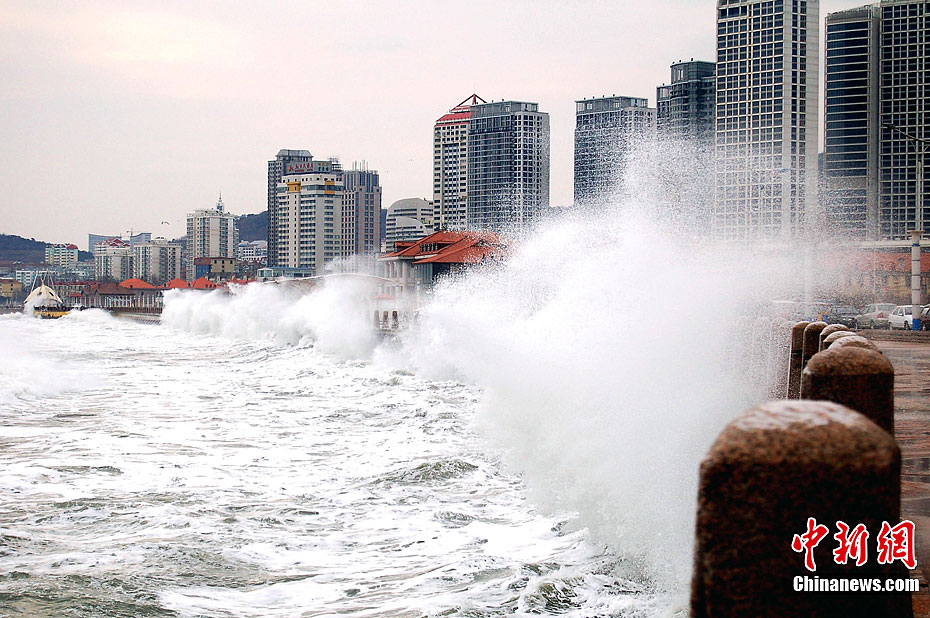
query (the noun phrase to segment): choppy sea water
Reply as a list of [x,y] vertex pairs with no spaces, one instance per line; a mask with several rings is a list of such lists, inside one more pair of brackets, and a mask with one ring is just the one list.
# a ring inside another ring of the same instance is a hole
[[806,264],[799,252],[755,251],[685,239],[643,207],[617,207],[558,220],[513,245],[505,259],[441,281],[423,301],[417,325],[388,346],[375,339],[366,303],[373,292],[344,282],[331,282],[305,295],[275,284],[233,287],[230,294],[169,291],[161,325],[143,325],[91,310],[51,321],[0,315],[0,616],[469,616],[535,615],[665,617],[686,615],[699,461],[726,422],[770,393],[773,357],[761,344],[772,323],[757,311],[770,299],[796,298]]
[[381,363],[332,357],[307,342],[244,341],[115,319],[95,311],[48,322],[17,315],[0,317],[0,616],[493,616],[504,615],[641,616],[674,614],[676,604],[644,578],[630,577],[621,557],[604,543],[593,540],[572,512],[542,514],[529,497],[523,478],[506,467],[473,425],[480,395],[478,388],[458,381],[432,380]]

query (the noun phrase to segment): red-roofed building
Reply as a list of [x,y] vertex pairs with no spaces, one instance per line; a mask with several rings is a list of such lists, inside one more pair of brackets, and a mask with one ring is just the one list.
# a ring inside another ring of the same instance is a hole
[[467,226],[467,202],[468,138],[471,106],[487,102],[476,94],[472,94],[436,121],[434,128],[434,181],[433,204],[437,230],[464,230]]
[[400,299],[418,298],[420,293],[429,289],[439,277],[458,272],[468,267],[500,259],[506,252],[507,244],[498,234],[491,232],[459,231],[439,231],[413,242],[398,242],[396,252],[386,254],[379,259],[386,267],[385,277],[391,281],[383,286],[380,293]]
[[200,277],[191,283],[190,287],[193,289],[204,290],[210,290],[215,289],[219,287],[219,285],[208,279],[204,277]]
[[123,281],[118,284],[122,287],[130,289],[154,289],[156,287],[140,279],[136,278],[131,278]]
[[183,279],[179,278],[175,278],[170,281],[165,285],[165,289],[186,289],[190,288],[190,283]]
[[113,237],[99,243],[94,247],[101,247],[99,246],[110,247],[115,247],[119,248],[130,247],[131,245],[117,237]]
[[121,284],[115,283],[99,283],[88,287],[81,295],[81,304],[88,308],[98,308],[128,312],[159,313],[163,305],[162,290],[150,286],[146,287],[125,287]]

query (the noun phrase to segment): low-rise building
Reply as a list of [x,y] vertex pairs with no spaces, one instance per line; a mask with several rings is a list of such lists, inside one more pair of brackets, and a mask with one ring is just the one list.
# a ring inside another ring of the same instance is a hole
[[191,281],[190,289],[205,290],[211,290],[216,289],[220,286],[216,283],[204,277],[201,277],[192,282]]
[[421,198],[406,198],[394,202],[387,210],[385,221],[385,245],[382,249],[387,252],[394,252],[397,241],[411,242],[421,238],[435,231],[435,223],[433,203]]
[[96,284],[84,291],[80,298],[82,306],[89,308],[97,308],[111,310],[134,311],[155,313],[160,312],[163,306],[162,290],[138,280],[127,280],[120,283],[109,282]]
[[[856,250],[840,255],[831,255],[824,259],[839,264],[838,270],[843,273],[835,282],[834,295],[855,306],[878,302],[888,302],[907,305],[911,303],[911,255],[909,251],[900,250]],[[930,302],[930,251],[921,253],[921,294],[924,303]]]
[[255,279],[260,282],[268,281],[272,281],[280,279],[297,279],[311,277],[315,276],[315,269],[311,268],[275,267],[267,267],[258,269]]
[[238,245],[237,256],[240,262],[251,262],[265,264],[267,263],[268,245],[266,240],[256,240],[252,241],[240,241]]
[[15,279],[0,279],[0,297],[7,299],[13,299],[22,295],[23,290],[23,286],[21,282]]
[[382,285],[380,292],[404,304],[403,309],[408,309],[411,301],[415,303],[423,293],[428,292],[439,277],[459,272],[466,268],[501,258],[507,250],[506,242],[496,233],[468,231],[439,231],[414,241],[399,241],[394,252],[383,255],[379,260],[384,266],[384,278],[389,280]]
[[229,257],[202,257],[194,259],[194,271],[195,279],[203,278],[207,278],[211,280],[224,280],[235,276],[236,272],[236,259]]

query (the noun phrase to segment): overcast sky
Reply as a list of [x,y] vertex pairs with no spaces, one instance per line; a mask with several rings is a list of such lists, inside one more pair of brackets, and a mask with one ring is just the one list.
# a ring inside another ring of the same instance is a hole
[[[213,206],[220,190],[228,210],[236,214],[260,212],[266,207],[266,162],[281,148],[308,149],[316,157],[338,156],[346,167],[359,160],[380,172],[385,207],[404,197],[431,197],[432,125],[438,117],[473,92],[489,100],[513,99],[538,102],[551,120],[551,205],[570,205],[572,197],[574,99],[612,94],[647,97],[654,107],[656,86],[669,80],[669,64],[680,59],[715,59],[715,4],[714,0],[508,1],[232,2],[56,2],[0,0],[0,231],[53,242],[75,242],[84,250],[88,233],[121,234],[133,229],[176,238],[184,234],[186,212]],[[820,14],[862,5],[862,0],[822,0]]]

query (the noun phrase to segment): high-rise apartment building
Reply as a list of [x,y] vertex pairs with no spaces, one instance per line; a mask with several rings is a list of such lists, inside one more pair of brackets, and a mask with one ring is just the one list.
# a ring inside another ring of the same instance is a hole
[[816,218],[818,195],[817,172],[818,142],[819,0],[717,0],[716,195],[713,228],[720,237],[737,240],[789,240],[804,231],[808,220]]
[[[343,219],[344,175],[338,160],[332,159],[297,163],[293,165],[302,171],[294,173],[285,173],[276,187],[276,224],[275,237],[277,245],[274,250],[277,257],[277,266],[303,269],[316,275],[324,275],[326,263],[344,255]],[[272,248],[269,242],[268,251],[270,260]]]
[[187,215],[187,276],[189,280],[195,279],[194,261],[198,258],[235,258],[237,253],[238,239],[238,231],[235,221],[235,216],[225,211],[221,196],[213,210],[197,210]]
[[342,213],[343,254],[347,256],[373,254],[380,250],[380,215],[382,200],[382,190],[380,185],[378,172],[365,169],[358,169],[354,166],[352,170],[344,171],[343,176],[344,189]]
[[669,85],[662,85],[657,88],[656,120],[657,130],[661,136],[693,140],[709,143],[714,141],[716,122],[716,65],[712,62],[693,60],[671,64],[671,81]]
[[930,226],[930,198],[927,191],[929,176],[919,140],[930,138],[930,107],[927,90],[930,85],[930,67],[927,63],[930,55],[930,0],[884,0],[879,4],[872,4],[831,14],[826,18],[825,189],[827,219],[832,227],[854,238],[874,240],[907,240],[910,230]]
[[433,134],[433,200],[438,228],[445,230],[467,230],[468,160],[468,141],[471,106],[487,102],[474,93],[436,121]]
[[930,93],[930,0],[885,0],[881,3],[880,130],[880,163],[881,173],[879,221],[880,237],[888,239],[908,239],[910,230],[919,229],[926,231],[930,228],[930,178],[927,165],[930,154]]
[[824,191],[826,220],[831,229],[851,238],[863,239],[878,239],[880,232],[878,224],[880,179],[879,168],[879,144],[880,136],[879,111],[880,29],[881,22],[879,6],[874,4],[827,15],[825,37],[826,58],[825,65],[825,118]]
[[651,137],[655,132],[656,110],[648,107],[648,99],[622,96],[576,100],[576,123],[574,137],[574,204],[584,204],[603,200],[618,184],[622,173],[628,161],[629,148],[634,140],[640,137]]
[[274,160],[268,161],[267,169],[268,173],[267,181],[268,243],[268,255],[267,262],[268,266],[276,266],[278,262],[277,249],[278,244],[277,239],[278,224],[277,217],[277,189],[283,175],[289,173],[298,173],[308,168],[312,161],[312,154],[306,150],[280,149]]
[[58,266],[67,267],[72,266],[78,262],[78,247],[73,244],[51,244],[45,246],[45,263],[54,266]]
[[132,277],[132,249],[129,243],[123,241],[118,238],[110,238],[94,245],[95,277],[98,281],[114,281],[119,282]]
[[507,227],[519,227],[529,223],[538,217],[542,209],[549,206],[549,154],[550,134],[548,113],[538,111],[538,103],[509,101],[471,105],[469,124],[467,160],[467,221],[469,229],[500,230]]
[[655,186],[661,189],[655,197],[657,205],[665,207],[667,213],[685,233],[702,236],[710,231],[714,208],[716,114],[716,64],[711,62],[693,60],[671,64],[671,83],[657,87],[656,118],[658,142],[656,148],[667,168],[675,171],[670,174],[663,174]]
[[132,247],[132,276],[154,285],[161,285],[173,279],[183,277],[183,263],[182,248],[180,244],[171,243],[161,236],[149,242],[139,243]]

